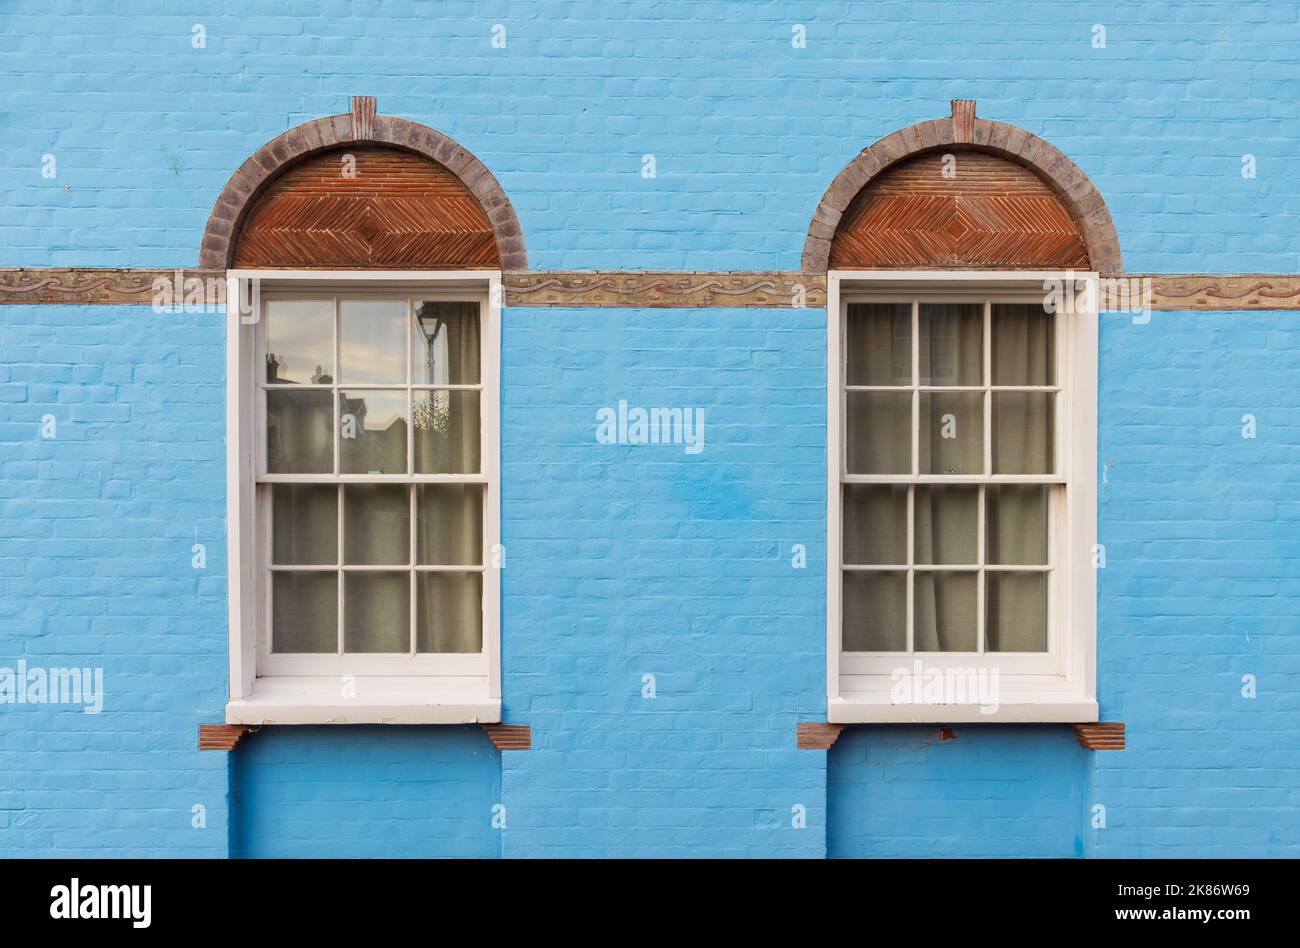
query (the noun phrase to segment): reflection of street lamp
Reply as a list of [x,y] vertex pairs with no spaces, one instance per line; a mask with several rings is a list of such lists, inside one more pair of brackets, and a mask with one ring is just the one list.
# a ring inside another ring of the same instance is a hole
[[[438,303],[426,302],[421,304],[416,313],[417,323],[424,342],[424,351],[426,360],[431,350],[434,357],[430,361],[430,377],[427,381],[434,384],[445,384],[447,379],[437,377],[441,370],[445,371],[446,354],[445,349],[446,343],[445,322],[438,314]],[[433,348],[441,344],[441,349]]]

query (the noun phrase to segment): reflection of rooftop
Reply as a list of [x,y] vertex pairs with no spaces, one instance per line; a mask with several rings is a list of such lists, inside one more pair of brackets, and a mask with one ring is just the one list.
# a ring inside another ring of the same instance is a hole
[[[266,359],[268,368],[267,377],[267,384],[301,384],[297,380],[288,378],[281,375],[281,371],[288,360],[273,353],[268,353]],[[322,366],[318,364],[309,380],[309,384],[333,384],[333,375],[326,374]]]

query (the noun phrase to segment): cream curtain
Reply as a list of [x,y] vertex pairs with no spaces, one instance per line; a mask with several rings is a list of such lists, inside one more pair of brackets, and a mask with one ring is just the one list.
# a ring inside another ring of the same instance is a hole
[[[423,485],[417,487],[417,562],[426,565],[456,566],[461,565],[483,565],[482,523],[484,489],[479,485]],[[481,647],[481,573],[436,572],[417,573],[417,649],[422,652],[478,652]]]
[[[480,469],[480,396],[475,391],[416,391],[414,398],[415,468],[416,473],[477,473]],[[417,384],[474,384],[479,382],[480,328],[477,303],[424,302],[417,306],[415,380]]]
[[[1043,651],[1046,646],[1048,576],[1041,572],[1007,572],[998,566],[1047,565],[1049,487],[1034,485],[917,485],[912,488],[913,588],[913,644],[917,651],[968,652],[977,649],[980,583],[985,583],[986,648],[991,651]],[[985,475],[985,410],[991,410],[992,473],[1051,474],[1054,468],[1054,394],[1043,392],[996,392],[986,401],[983,392],[934,391],[918,393],[917,469],[924,475]],[[983,386],[987,378],[995,386],[1049,386],[1055,384],[1054,323],[1037,305],[993,305],[991,314],[990,367],[984,369],[984,308],[979,304],[920,304],[916,376],[922,386]],[[899,392],[846,392],[845,455],[848,473],[909,474],[912,470],[912,393]],[[900,485],[846,485],[842,493],[843,555],[845,565],[907,565],[907,487]],[[845,343],[848,385],[912,385],[910,306],[889,304],[851,305]],[[906,573],[849,571],[844,572],[844,643],[847,650],[885,651],[903,648],[906,640]],[[978,572],[980,532],[985,534],[987,567]],[[980,519],[980,492],[985,490],[985,518]]]
[[[412,530],[418,564],[439,566],[483,566],[483,486],[477,485],[332,484],[278,485],[272,488],[273,565],[334,565],[340,561],[349,566],[389,566],[393,569],[274,573],[272,646],[276,652],[336,652],[338,582],[344,582],[344,651],[351,653],[406,653],[410,649],[412,594],[415,598],[415,643],[420,652],[478,652],[482,645],[482,573],[465,571],[410,572]],[[478,391],[416,388],[409,426],[405,391],[352,386],[339,389],[340,410],[357,418],[356,437],[339,445],[343,473],[405,473],[408,429],[417,473],[478,473],[482,467]],[[268,392],[268,451],[271,472],[332,474],[335,423],[332,393],[283,390]],[[478,303],[417,303],[412,381],[419,385],[470,385],[479,383],[480,337]],[[361,383],[405,382],[406,308],[391,301],[348,301],[344,320],[345,368],[350,380]],[[321,359],[318,335],[330,336],[329,322],[295,331],[286,314],[278,314],[276,371]],[[341,552],[337,521],[341,501],[344,533]],[[416,501],[416,523],[411,523],[412,494]]]

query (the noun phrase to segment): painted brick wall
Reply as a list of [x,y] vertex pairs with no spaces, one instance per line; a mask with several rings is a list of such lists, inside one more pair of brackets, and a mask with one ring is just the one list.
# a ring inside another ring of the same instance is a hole
[[318,727],[265,729],[247,737],[232,757],[232,783],[235,815],[230,852],[236,857],[399,858],[454,857],[494,858],[500,854],[500,832],[492,827],[493,809],[500,801],[500,756],[479,727]]
[[[939,745],[935,729],[849,729],[829,755],[830,855],[1295,856],[1300,849],[1300,817],[1295,805],[1300,776],[1300,608],[1300,506],[1296,493],[1296,445],[1300,443],[1300,322],[1294,314],[1157,314],[1145,325],[1120,316],[1103,317],[1101,339],[1099,540],[1105,546],[1106,566],[1099,576],[1099,696],[1103,719],[1127,722],[1127,751],[1086,754],[1065,731],[957,727],[958,741]],[[1243,698],[1244,675],[1257,679],[1257,697]],[[1255,438],[1242,437],[1245,415],[1255,416]]]
[[[796,268],[809,219],[831,178],[864,146],[894,129],[947,114],[950,98],[977,98],[980,114],[1025,127],[1052,142],[1089,174],[1111,206],[1129,269],[1171,272],[1291,272],[1300,265],[1300,190],[1292,140],[1300,112],[1300,17],[1293,2],[1084,4],[1063,0],[977,3],[734,2],[581,0],[504,0],[492,5],[389,0],[375,5],[327,0],[304,19],[275,0],[244,0],[181,10],[159,0],[123,0],[107,16],[66,0],[10,0],[0,30],[0,173],[12,190],[0,222],[0,260],[9,265],[193,265],[206,217],[231,172],[263,143],[303,120],[346,111],[350,94],[375,94],[381,110],[436,127],[466,146],[496,174],[519,213],[535,268]],[[1241,178],[1242,154],[1256,156],[1258,177]],[[57,158],[57,179],[39,174],[46,153]],[[1094,23],[1106,27],[1106,48],[1093,48]],[[646,154],[656,157],[656,178],[640,176]],[[505,49],[492,48],[493,26],[505,26]],[[205,28],[205,49],[191,47],[194,25]],[[806,48],[791,46],[796,24],[806,28]]]
[[[502,788],[509,815],[502,848],[506,856],[822,855],[826,836],[824,755],[795,749],[795,723],[824,717],[825,330],[823,310],[604,311],[509,310],[504,330],[503,482],[505,718],[533,725],[534,750],[503,756]],[[686,406],[704,411],[704,449],[689,456],[682,445],[597,443],[597,411],[622,399],[632,406]],[[808,548],[807,568],[792,568],[792,544]],[[806,830],[791,826],[797,805],[806,811]],[[655,698],[643,697],[646,675],[653,676]]]
[[956,740],[940,742],[938,727],[848,727],[827,756],[830,825],[827,854],[832,857],[981,857],[985,858],[1066,857],[1083,856],[1085,795],[1091,763],[1089,753],[1080,747],[1068,727],[955,727]]
[[[1146,326],[1113,316],[1102,321],[1099,453],[1105,475],[1100,494],[1100,540],[1106,545],[1107,567],[1099,577],[1099,697],[1104,715],[1128,722],[1128,751],[1096,756],[1095,802],[1107,807],[1107,829],[1095,832],[1090,851],[1101,856],[1300,856],[1300,690],[1300,498],[1297,488],[1300,436],[1300,321],[1295,314],[1155,314]],[[1257,697],[1243,698],[1243,675],[1257,679]],[[1242,438],[1245,415],[1255,417],[1255,438]]]
[[[88,715],[80,705],[0,705],[0,855],[226,855],[227,779],[224,755],[197,753],[197,723],[221,719],[225,701],[226,607],[225,582],[224,331],[221,317],[198,315],[158,315],[139,307],[2,307],[0,311],[0,666],[102,668],[104,685],[102,712]],[[206,547],[206,569],[193,569],[194,544]],[[206,828],[194,829],[195,805],[205,808]]]
[[[1103,714],[1129,723],[1129,751],[1084,756],[1063,732],[963,728],[942,746],[931,729],[849,730],[831,755],[793,750],[794,723],[823,716],[824,340],[821,312],[506,312],[504,396],[505,696],[507,720],[533,724],[535,750],[499,756],[468,730],[257,734],[230,759],[194,750],[196,724],[220,719],[225,687],[223,364],[221,319],[116,307],[0,307],[0,664],[103,666],[107,688],[103,714],[45,705],[0,710],[0,853],[133,855],[268,853],[408,854],[1157,855],[1297,855],[1298,514],[1295,496],[1300,322],[1293,316],[1159,314],[1146,326],[1109,317],[1102,330],[1100,530],[1109,558],[1098,589]],[[136,0],[97,16],[72,3],[19,0],[0,9],[0,265],[163,266],[193,263],[210,205],[232,171],[264,141],[305,119],[345,110],[351,93],[377,94],[381,110],[435,126],[469,147],[499,178],[520,214],[533,267],[795,268],[811,212],[836,171],[880,134],[946,112],[950,97],[978,98],[980,114],[1030,128],[1074,158],[1109,201],[1131,271],[1273,271],[1300,270],[1300,175],[1292,159],[1300,99],[1300,15],[1293,4],[1165,3],[1089,8],[1065,2],[956,4],[513,2],[480,17],[472,3],[324,4],[306,21],[265,0],[191,13]],[[594,410],[618,401],[704,407],[706,451],[597,445]],[[484,830],[494,799],[506,805],[506,830]],[[789,568],[794,542],[808,543],[807,570]],[[226,817],[231,782],[244,805],[233,828]],[[367,815],[338,842],[341,810]],[[1256,156],[1258,178],[1240,176],[1242,153]],[[1258,697],[1241,698],[1243,674],[1257,675]],[[191,568],[193,543],[206,545],[207,569]],[[790,47],[792,25],[806,26],[807,48]],[[808,830],[790,828],[795,805],[806,807]],[[1257,416],[1258,437],[1239,436],[1246,413]],[[193,24],[205,25],[207,49],[190,46]],[[207,830],[191,829],[193,806],[206,807]],[[507,26],[505,50],[490,46],[495,23]],[[1106,806],[1106,829],[1091,829],[1094,805]],[[44,414],[57,421],[57,437],[40,438]],[[1091,46],[1096,22],[1106,26],[1106,49]],[[644,674],[655,675],[656,699],[642,698]]]

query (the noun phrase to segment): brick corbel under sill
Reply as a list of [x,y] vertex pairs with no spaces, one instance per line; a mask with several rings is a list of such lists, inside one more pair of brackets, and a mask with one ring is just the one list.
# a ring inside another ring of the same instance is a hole
[[[233,751],[246,734],[259,730],[263,726],[232,724],[199,724],[199,750]],[[478,725],[499,751],[532,750],[531,725],[514,725],[495,723]],[[299,725],[278,725],[288,727]]]
[[[808,750],[829,750],[837,741],[846,726],[876,726],[939,727],[941,741],[954,740],[956,736],[951,727],[937,725],[897,724],[884,724],[880,725],[862,724],[851,725],[822,722],[810,722],[797,724],[797,748]],[[1126,749],[1126,725],[1121,722],[1096,722],[1060,725],[1039,725],[1048,727],[1063,726],[1072,728],[1078,742],[1084,749],[1096,751]]]

